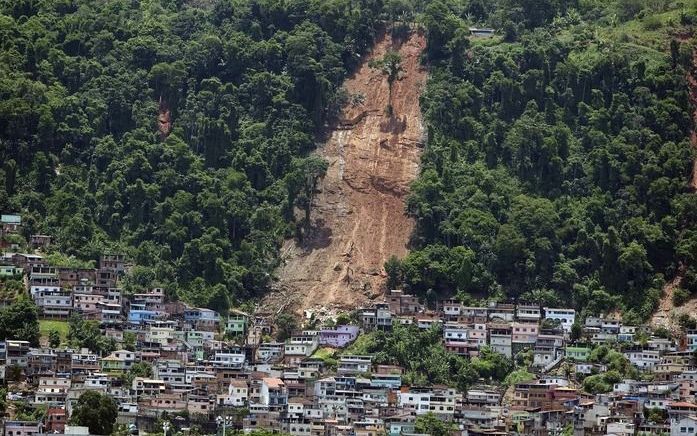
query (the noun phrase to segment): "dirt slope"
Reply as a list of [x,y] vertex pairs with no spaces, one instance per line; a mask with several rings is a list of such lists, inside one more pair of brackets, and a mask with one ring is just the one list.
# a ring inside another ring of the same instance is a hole
[[[314,230],[301,247],[294,241],[286,241],[281,254],[283,263],[277,274],[279,281],[263,306],[265,310],[272,310],[280,304],[292,304],[296,311],[311,308],[353,308],[381,295],[385,280],[383,264],[391,255],[404,256],[414,224],[405,214],[405,200],[410,182],[416,177],[424,132],[420,116],[419,97],[426,80],[426,71],[418,62],[425,45],[425,35],[413,33],[405,42],[395,41],[387,34],[378,40],[372,52],[344,85],[350,95],[361,95],[365,98],[361,104],[346,104],[341,118],[328,140],[317,152],[329,162],[329,168],[316,196],[311,216]],[[393,117],[385,113],[389,98],[389,89],[386,76],[367,65],[371,59],[381,58],[389,48],[400,51],[404,70],[400,79],[394,83],[392,93]]]

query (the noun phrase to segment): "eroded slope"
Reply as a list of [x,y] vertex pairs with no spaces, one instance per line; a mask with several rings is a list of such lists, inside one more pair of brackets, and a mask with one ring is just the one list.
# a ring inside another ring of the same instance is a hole
[[[363,96],[355,99],[343,109],[342,118],[326,143],[318,151],[330,164],[314,202],[312,214],[313,231],[302,245],[287,240],[282,252],[283,265],[278,272],[279,282],[270,298],[277,303],[291,303],[296,310],[321,307],[332,308],[355,307],[381,294],[385,278],[383,264],[391,255],[404,256],[414,223],[405,214],[405,200],[410,182],[416,177],[423,138],[419,100],[420,92],[426,81],[426,70],[420,65],[420,55],[425,46],[425,36],[413,32],[406,41],[393,41],[389,34],[382,37],[357,71],[344,85],[350,96]],[[393,85],[392,94],[393,116],[388,116],[385,110],[389,102],[389,88],[386,76],[368,65],[371,59],[379,59],[390,49],[398,51],[402,58],[403,74]]]

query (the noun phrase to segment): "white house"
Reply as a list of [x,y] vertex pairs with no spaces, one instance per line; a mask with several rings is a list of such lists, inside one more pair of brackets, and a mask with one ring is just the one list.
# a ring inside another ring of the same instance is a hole
[[693,435],[697,434],[697,416],[687,416],[677,420],[671,420],[670,435],[673,436],[680,436]]
[[562,308],[556,308],[544,307],[544,318],[550,320],[559,321],[562,328],[566,333],[570,332],[571,328],[575,321],[576,313],[574,309]]

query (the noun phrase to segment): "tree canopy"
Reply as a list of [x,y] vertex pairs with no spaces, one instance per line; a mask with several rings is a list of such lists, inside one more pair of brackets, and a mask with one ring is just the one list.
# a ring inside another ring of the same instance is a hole
[[90,434],[101,435],[108,435],[112,434],[118,413],[117,403],[110,395],[93,390],[89,390],[82,393],[74,407],[70,418],[71,422],[77,425],[89,427]]
[[340,92],[341,83],[372,42],[384,17],[381,2],[304,0],[290,2],[219,0],[203,3],[160,0],[146,2],[53,0],[38,2],[11,2],[0,5],[0,59],[0,211],[19,211],[36,232],[53,235],[56,250],[79,261],[96,261],[103,250],[123,250],[139,266],[129,283],[165,286],[172,297],[223,310],[235,300],[251,297],[266,289],[277,261],[277,252],[282,238],[294,235],[304,222],[296,217],[295,208],[308,214],[317,181],[326,169],[326,163],[308,155]]
[[[617,8],[628,14],[621,20],[640,20],[627,2],[534,1],[467,2],[464,9],[451,2],[433,1],[425,8],[423,21],[427,30],[431,76],[421,101],[429,136],[418,179],[413,183],[407,207],[417,224],[414,250],[398,263],[390,259],[389,275],[392,286],[401,286],[428,299],[454,296],[529,301],[569,305],[590,314],[621,308],[632,319],[648,318],[656,306],[664,283],[675,276],[682,264],[688,269],[682,286],[690,292],[697,292],[694,256],[697,197],[688,187],[694,156],[689,137],[691,126],[686,70],[679,45],[670,56],[658,33],[617,36]],[[459,45],[460,34],[466,23],[474,21],[500,29],[502,37]],[[643,14],[664,11],[647,8]]]

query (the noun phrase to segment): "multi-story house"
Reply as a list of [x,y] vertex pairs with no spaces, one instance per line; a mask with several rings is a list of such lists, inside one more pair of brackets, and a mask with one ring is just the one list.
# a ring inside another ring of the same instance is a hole
[[461,311],[462,312],[459,321],[463,323],[470,324],[486,324],[488,321],[488,307],[474,307],[464,306]]
[[341,325],[331,329],[323,329],[319,331],[319,345],[328,346],[338,348],[343,348],[355,340],[359,334],[359,330],[358,326],[348,325]]
[[512,352],[515,354],[525,348],[533,348],[537,340],[539,332],[539,324],[531,322],[515,322],[511,324],[511,334]]
[[456,300],[451,299],[443,301],[442,306],[442,310],[444,317],[445,321],[458,321],[463,313],[464,305],[460,302]]
[[67,423],[67,415],[64,405],[59,407],[49,407],[46,409],[45,424],[44,431],[47,433],[52,433],[63,434]]
[[58,267],[57,270],[60,283],[63,288],[73,289],[77,286],[91,284],[95,283],[96,279],[96,271],[91,268],[82,268]]
[[100,360],[101,370],[108,373],[113,372],[123,373],[127,371],[136,361],[135,353],[127,350],[118,350],[105,357]]
[[99,265],[101,270],[110,271],[115,273],[119,275],[123,275],[128,269],[128,265],[125,254],[110,253],[106,253],[100,256]]
[[189,308],[184,311],[184,320],[189,323],[193,329],[207,331],[217,331],[220,323],[220,317],[218,313],[212,310],[204,308]]
[[39,380],[38,387],[35,392],[34,401],[37,404],[45,404],[59,406],[64,405],[71,386],[71,380],[68,378],[46,377],[41,377]]
[[32,382],[36,377],[51,376],[56,375],[56,365],[57,357],[53,350],[42,350],[30,350],[27,356],[27,366],[25,370],[27,376]]
[[512,329],[510,324],[500,323],[491,323],[489,326],[489,339],[490,347],[495,351],[508,357],[512,357]]
[[129,324],[137,326],[149,324],[159,319],[159,312],[154,310],[150,310],[146,309],[146,303],[142,302],[131,302],[129,310],[127,319]]
[[135,377],[132,383],[131,390],[137,399],[156,397],[163,395],[167,389],[166,384],[163,380],[153,379],[148,379],[141,377]]
[[424,330],[430,329],[434,326],[443,324],[442,318],[436,314],[428,313],[422,313],[414,316],[415,323],[419,329]]
[[422,415],[430,412],[437,415],[453,417],[455,411],[457,392],[455,389],[443,387],[433,387],[431,388],[411,388],[398,393],[398,403],[403,409],[411,410],[418,415]]
[[36,436],[44,434],[44,424],[40,421],[27,421],[9,420],[4,422],[4,434],[7,436]]
[[465,396],[465,400],[468,404],[487,405],[496,405],[500,404],[502,397],[502,393],[498,390],[494,388],[490,387],[473,387],[467,391]]
[[516,319],[521,322],[530,322],[539,323],[542,317],[541,308],[537,305],[532,305],[520,304],[516,306]]
[[166,385],[174,391],[185,391],[191,389],[191,384],[187,382],[187,368],[180,360],[160,360],[153,368],[153,379],[164,381]]
[[469,335],[470,328],[469,325],[456,322],[446,322],[443,327],[443,338],[445,342],[467,342]]
[[30,349],[28,341],[14,340],[8,340],[5,341],[5,360],[7,366],[17,366],[25,369],[28,365],[29,355]]
[[265,377],[261,380],[260,391],[260,404],[267,406],[271,410],[281,410],[287,405],[288,395],[286,387],[284,383],[281,379],[272,377]]
[[243,407],[247,405],[249,398],[249,389],[247,381],[243,380],[231,380],[225,393],[217,395],[217,404],[222,406],[239,407]]
[[278,362],[283,359],[285,344],[281,342],[267,342],[259,345],[257,349],[256,355],[256,359],[260,362],[265,363],[274,363]]
[[98,312],[97,314],[99,322],[103,325],[108,325],[119,326],[123,324],[124,318],[121,309],[122,309],[120,304],[104,301],[97,303],[97,308]]
[[558,308],[544,307],[544,319],[547,320],[558,321],[561,327],[565,333],[569,333],[573,324],[574,324],[575,320],[576,313],[574,309],[562,308]]
[[361,323],[366,330],[389,330],[392,326],[392,313],[390,312],[389,305],[380,303],[372,307],[368,308],[360,309]]
[[364,374],[370,372],[372,365],[372,356],[356,356],[346,355],[340,357],[337,370],[338,374],[346,375],[349,374]]
[[623,353],[631,363],[635,366],[640,369],[647,370],[653,370],[660,360],[660,354],[658,351],[642,349],[635,349],[631,350],[628,350]]
[[567,346],[565,349],[565,354],[567,358],[573,361],[577,361],[584,362],[588,360],[591,351],[590,348],[581,346]]
[[34,294],[34,300],[43,317],[57,319],[65,319],[70,316],[73,306],[72,292],[68,291],[64,291],[59,288],[59,290],[52,290],[48,291],[40,290]]
[[41,292],[42,293],[47,294],[61,291],[60,281],[55,267],[44,265],[33,265],[28,275],[30,295],[34,298]]
[[319,342],[319,337],[316,335],[306,335],[296,335],[292,336],[285,345],[284,350],[284,362],[290,364],[297,364],[314,353],[314,351],[318,348]]
[[390,290],[388,296],[388,307],[391,312],[396,315],[409,315],[417,313],[421,308],[417,297],[410,294],[406,294],[401,290]]
[[620,326],[619,331],[617,335],[617,342],[633,342],[637,331],[637,327],[633,326],[626,326],[622,325],[624,326]]
[[249,319],[249,315],[246,313],[235,309],[231,309],[227,318],[225,326],[225,333],[229,335],[234,336],[244,335],[247,330],[247,326]]
[[83,380],[87,376],[100,371],[100,363],[97,355],[90,352],[86,349],[73,352],[71,356],[71,376],[74,381],[79,380]]
[[144,342],[152,344],[168,345],[175,337],[175,330],[174,323],[170,322],[155,322],[149,325],[148,325],[144,335]]
[[241,368],[244,364],[246,360],[246,355],[244,351],[240,348],[234,348],[224,352],[215,352],[212,362],[213,366],[217,368]]
[[85,377],[83,385],[86,389],[93,390],[97,390],[105,392],[112,386],[112,378],[108,374],[102,373],[95,373]]
[[99,304],[105,302],[105,298],[103,295],[94,293],[92,286],[82,287],[79,290],[73,289],[73,307],[75,311],[84,314],[96,314],[99,310]]
[[488,307],[488,314],[489,320],[496,322],[510,322],[514,321],[515,315],[515,305],[511,304],[493,303]]

